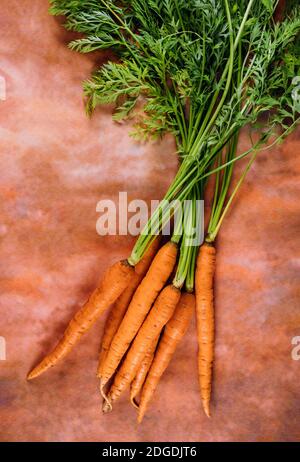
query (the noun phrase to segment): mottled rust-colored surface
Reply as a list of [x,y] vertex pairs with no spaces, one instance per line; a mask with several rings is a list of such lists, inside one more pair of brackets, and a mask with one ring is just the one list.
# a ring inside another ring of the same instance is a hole
[[[300,440],[300,361],[291,360],[291,338],[300,334],[299,284],[300,148],[299,131],[274,152],[261,154],[249,176],[222,230],[218,244],[216,292],[217,342],[212,418],[208,420],[200,409],[196,371],[196,341],[194,324],[180,347],[159,388],[155,401],[141,426],[137,427],[134,410],[124,398],[110,415],[102,416],[95,375],[98,347],[103,325],[103,318],[63,363],[32,383],[25,382],[26,373],[56,341],[71,316],[96,284],[107,265],[128,254],[134,240],[123,236],[101,238],[95,233],[96,203],[103,198],[116,199],[119,191],[128,191],[130,198],[161,198],[176,169],[173,141],[169,138],[160,143],[144,146],[134,143],[128,136],[128,126],[115,125],[111,120],[109,109],[100,109],[90,121],[84,114],[80,82],[89,75],[100,56],[81,56],[67,49],[68,34],[62,29],[58,20],[47,15],[47,1],[33,0],[1,0],[0,74],[6,78],[7,100],[0,105],[1,247],[0,293],[1,299],[0,332],[7,342],[7,361],[0,361],[0,441],[246,441]],[[247,144],[244,136],[240,146]]]

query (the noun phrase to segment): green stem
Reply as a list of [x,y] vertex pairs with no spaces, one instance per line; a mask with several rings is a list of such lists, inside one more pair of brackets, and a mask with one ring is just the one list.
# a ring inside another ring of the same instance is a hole
[[234,198],[242,184],[255,159],[259,151],[255,151],[251,157],[251,158],[246,167],[240,179],[234,189],[224,209],[222,214],[217,223],[213,231],[209,233],[206,239],[207,242],[214,242],[224,219],[231,205]]
[[213,125],[216,119],[222,108],[227,96],[229,90],[231,85],[231,80],[233,72],[234,56],[234,48],[233,33],[231,16],[229,7],[228,0],[224,0],[229,29],[230,49],[230,53],[228,61],[226,67],[221,78],[221,83],[225,78],[225,70],[227,71],[227,76],[226,81],[225,88],[220,101],[217,106],[212,116],[211,113],[217,100],[219,92],[219,90],[216,92],[212,100],[210,107],[206,116],[204,120],[203,125],[194,143],[194,148],[196,152],[200,149],[202,141],[209,131]]
[[181,213],[178,219],[178,216],[176,221],[174,218],[174,229],[171,241],[177,244],[180,242],[182,236],[183,224],[182,215]]
[[[187,198],[195,182],[195,178],[189,183],[184,182],[184,187],[176,194],[177,188],[174,188],[174,184],[171,185],[170,189],[158,206],[142,231],[136,243],[128,260],[133,266],[139,261],[149,244],[149,242],[154,234],[158,234],[169,221],[176,211],[176,206],[174,209],[172,202],[174,200],[178,201],[175,204],[181,205],[182,201]],[[196,167],[190,170],[189,174],[185,173],[185,170],[181,171],[182,163],[179,170],[180,174],[178,179],[180,180],[179,185],[183,179],[192,174]]]
[[194,224],[196,212],[196,196],[194,188],[188,198],[189,202],[187,207],[185,204],[184,211],[183,230],[183,234],[182,243],[181,243],[179,260],[176,273],[173,282],[174,286],[180,289],[182,288],[186,279],[190,265],[192,255],[194,246],[192,245],[190,241],[193,237],[194,229]]
[[[229,75],[233,71],[229,69],[233,67],[233,56],[240,42],[244,29],[247,20],[252,6],[255,0],[250,0],[240,26],[236,37],[234,43],[232,43],[232,25],[230,12],[227,0],[225,0],[226,12],[229,26],[230,30],[230,55],[220,79],[216,92],[215,92],[211,102],[205,118],[193,145],[196,152],[199,151],[204,136],[209,130],[212,126],[217,116],[221,109],[226,98],[226,87],[229,91],[230,82]],[[227,74],[226,85],[222,98],[215,111],[213,117],[211,117],[212,112],[214,108],[219,95],[221,89],[225,80]],[[195,130],[197,129],[200,121],[199,114],[195,124]]]
[[[210,220],[211,220],[215,213],[215,212],[217,205],[219,195],[220,179],[220,170],[217,170],[215,181],[214,194],[213,202],[211,210],[211,216]],[[217,165],[218,163],[219,167],[222,162],[222,153],[219,157],[218,161],[217,159]],[[208,228],[209,230],[210,228],[210,223]]]
[[[199,247],[199,245],[194,245],[192,249],[191,255],[185,282],[186,291],[190,293],[194,292],[194,284],[196,265],[196,260]],[[196,200],[201,200],[203,196],[203,190],[202,192],[203,187],[201,182],[195,183]],[[196,227],[198,223],[198,212],[197,207],[193,218],[194,227]]]

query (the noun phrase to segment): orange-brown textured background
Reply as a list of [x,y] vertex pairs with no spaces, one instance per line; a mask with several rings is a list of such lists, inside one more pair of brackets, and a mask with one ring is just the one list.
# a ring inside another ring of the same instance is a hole
[[[165,375],[146,418],[139,428],[136,423],[134,410],[124,398],[110,415],[102,416],[95,375],[98,347],[104,320],[100,321],[63,363],[32,383],[25,382],[26,373],[56,341],[70,317],[84,300],[110,263],[129,254],[134,239],[123,236],[100,238],[96,232],[96,203],[103,198],[117,199],[118,191],[128,191],[130,198],[161,199],[176,169],[173,140],[169,137],[159,144],[138,145],[128,137],[129,126],[112,123],[110,109],[101,107],[90,121],[85,115],[80,81],[88,77],[101,55],[82,56],[69,50],[66,45],[71,36],[61,27],[59,19],[48,16],[46,0],[1,0],[0,72],[7,82],[7,100],[0,103],[1,193],[0,237],[1,253],[0,292],[1,302],[0,333],[7,341],[7,361],[0,361],[0,441],[281,441],[300,440],[300,363],[291,359],[291,338],[300,334],[299,279],[300,164],[299,155],[300,141],[299,132],[294,134],[278,149],[260,155],[223,227],[218,243],[218,262],[216,280],[216,304],[217,338],[212,419],[205,418],[199,403],[196,369],[196,348],[195,325],[191,328]],[[247,143],[244,136],[241,146]]]

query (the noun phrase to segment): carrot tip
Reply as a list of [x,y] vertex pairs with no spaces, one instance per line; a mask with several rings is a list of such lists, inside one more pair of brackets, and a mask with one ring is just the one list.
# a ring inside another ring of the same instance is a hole
[[203,404],[203,408],[205,413],[208,418],[212,417],[211,416],[210,412],[209,403],[208,401],[204,401]]
[[139,408],[139,412],[137,418],[138,423],[141,424],[145,415],[146,408],[144,407],[146,406],[143,406]]
[[137,409],[139,409],[139,406],[135,399],[135,396],[131,396],[130,399],[130,401],[134,408],[135,407]]
[[107,402],[109,401],[104,401],[102,408],[103,415],[104,414],[106,414],[111,412],[112,411],[112,407],[111,403]]
[[104,391],[104,387],[106,382],[104,383],[103,383],[100,378],[99,385],[100,394],[104,400],[104,402],[102,408],[103,413],[106,413],[111,411],[112,410],[112,406],[107,396]]
[[33,379],[39,375],[40,374],[36,373],[36,369],[33,369],[29,374],[28,372],[27,379],[29,381]]

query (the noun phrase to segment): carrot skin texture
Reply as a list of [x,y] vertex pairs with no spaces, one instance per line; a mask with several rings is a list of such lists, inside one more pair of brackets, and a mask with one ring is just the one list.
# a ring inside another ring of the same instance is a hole
[[96,288],[82,308],[78,311],[70,322],[65,331],[62,338],[52,352],[43,359],[29,374],[27,378],[30,380],[40,375],[51,367],[53,367],[59,360],[63,358],[69,353],[85,332],[87,332],[93,324],[101,315],[121,294],[129,283],[134,274],[134,268],[128,264],[127,259],[116,263],[109,268],[104,275],[103,279],[98,288]]
[[195,296],[190,293],[183,293],[172,317],[165,327],[164,332],[160,340],[146,380],[142,389],[138,415],[138,421],[140,424],[156,389],[161,377],[168,366],[178,345],[188,329],[191,319],[195,311]]
[[180,290],[171,285],[167,285],[162,291],[155,302],[151,310],[139,331],[121,366],[116,375],[103,407],[103,412],[111,411],[111,406],[108,406],[108,402],[111,404],[117,400],[123,391],[125,391],[134,378],[147,351],[155,338],[157,338],[164,326],[172,316],[180,297]]
[[112,308],[105,324],[103,337],[102,339],[99,357],[97,373],[97,377],[101,377],[103,370],[103,366],[105,359],[113,338],[117,331],[121,323],[129,304],[136,289],[145,275],[158,249],[160,242],[160,237],[158,236],[150,246],[141,260],[136,264],[134,274],[128,286],[116,301]]
[[215,247],[210,244],[204,243],[200,248],[197,259],[195,280],[196,302],[197,335],[198,339],[198,368],[200,391],[203,408],[207,416],[210,417],[210,403],[211,395],[212,369],[214,357],[214,314],[213,291],[213,285],[215,269],[216,253]]
[[144,321],[152,305],[171,274],[176,262],[177,252],[177,245],[170,241],[160,248],[153,260],[147,273],[135,292],[125,315],[111,343],[111,345],[104,362],[102,374],[100,378],[102,388],[105,385],[115,372],[121,360]]
[[159,340],[158,336],[154,341],[150,348],[148,349],[144,358],[135,377],[132,382],[130,388],[130,400],[133,406],[137,408],[139,407],[136,402],[136,398],[141,391],[147,375],[151,366],[154,356],[156,347]]

